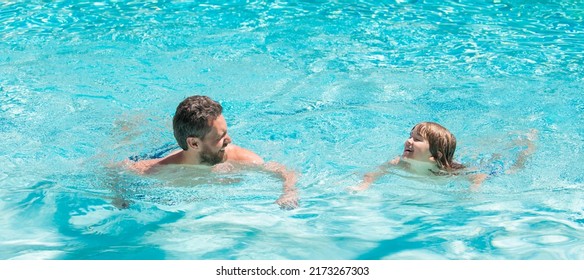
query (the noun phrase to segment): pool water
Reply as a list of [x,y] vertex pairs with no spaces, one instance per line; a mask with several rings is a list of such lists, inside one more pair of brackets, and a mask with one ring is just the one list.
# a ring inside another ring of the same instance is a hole
[[[584,259],[584,176],[581,166],[584,159],[584,1],[508,1],[325,1],[8,1],[0,2],[0,236],[0,259],[424,259]],[[234,173],[205,174],[187,167],[162,177],[138,176],[116,165],[124,160],[174,145],[171,122],[177,104],[186,96],[203,93],[221,102],[233,142],[256,152],[267,161],[277,161],[299,172],[300,208],[286,212],[273,203],[281,193],[281,179],[252,169]],[[489,177],[478,191],[469,191],[469,183],[460,179],[439,183],[409,178],[398,172],[383,177],[365,192],[353,193],[346,188],[358,183],[364,174],[400,154],[411,127],[419,121],[437,121],[450,129],[458,138],[457,160],[469,166],[482,167],[496,154],[505,165],[512,164],[521,148],[516,142],[532,129],[537,130],[536,150],[519,172]]]

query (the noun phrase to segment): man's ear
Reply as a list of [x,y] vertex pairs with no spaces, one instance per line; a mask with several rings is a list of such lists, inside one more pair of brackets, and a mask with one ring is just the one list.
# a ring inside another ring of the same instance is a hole
[[196,137],[188,137],[186,140],[188,147],[191,149],[198,150],[201,144],[201,143],[200,139]]

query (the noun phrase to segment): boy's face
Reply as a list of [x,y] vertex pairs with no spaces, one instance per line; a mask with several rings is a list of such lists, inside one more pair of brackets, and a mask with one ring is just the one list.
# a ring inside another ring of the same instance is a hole
[[219,115],[215,120],[210,120],[211,130],[206,134],[201,142],[201,148],[200,155],[203,162],[213,165],[223,162],[227,159],[225,148],[231,143],[231,139],[227,132],[227,125],[223,115]]
[[429,149],[429,142],[420,135],[413,129],[409,137],[404,144],[404,150],[402,156],[404,158],[420,161],[427,162],[432,162],[434,161]]

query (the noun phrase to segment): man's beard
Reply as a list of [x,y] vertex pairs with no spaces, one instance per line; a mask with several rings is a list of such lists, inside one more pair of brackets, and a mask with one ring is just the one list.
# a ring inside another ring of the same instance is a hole
[[209,152],[206,151],[206,152],[201,153],[201,160],[203,164],[214,165],[223,162],[225,153],[223,152],[218,151],[217,153],[213,153]]

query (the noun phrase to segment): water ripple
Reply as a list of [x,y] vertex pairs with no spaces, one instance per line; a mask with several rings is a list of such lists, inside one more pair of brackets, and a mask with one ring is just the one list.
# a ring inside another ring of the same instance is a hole
[[[421,71],[471,71],[479,75],[548,75],[552,74],[581,75],[582,50],[580,46],[584,45],[582,10],[578,4],[566,1],[537,7],[533,4],[499,3],[482,2],[478,4],[461,2],[427,3],[412,1],[408,3],[370,3],[360,0],[350,5],[340,5],[334,2],[310,3],[282,6],[259,1],[247,3],[233,2],[220,5],[182,2],[140,2],[126,1],[80,2],[58,1],[49,4],[19,3],[4,2],[0,16],[5,23],[0,33],[4,42],[18,48],[23,43],[35,45],[57,38],[63,45],[92,40],[123,41],[150,45],[155,48],[172,49],[188,48],[216,38],[232,42],[231,49],[218,50],[213,56],[219,59],[232,59],[267,50],[274,58],[311,72],[333,69],[348,71],[380,67],[397,68],[412,68]],[[192,35],[203,35],[203,40],[193,42]],[[305,65],[297,65],[299,58]]]

